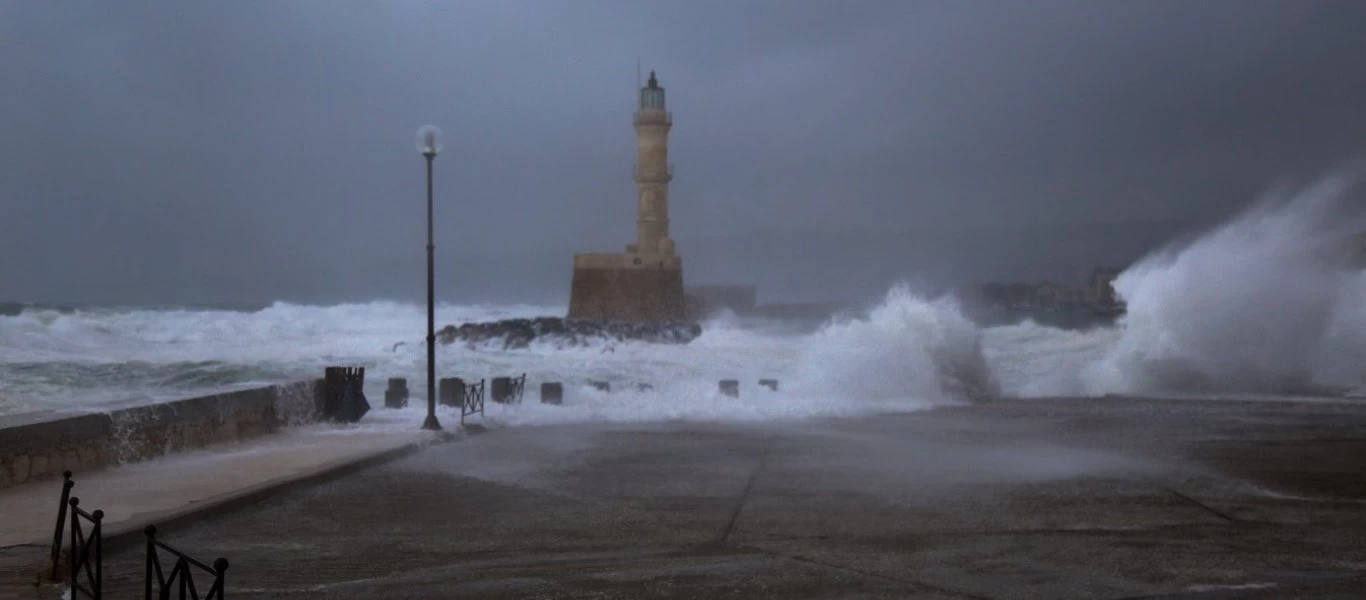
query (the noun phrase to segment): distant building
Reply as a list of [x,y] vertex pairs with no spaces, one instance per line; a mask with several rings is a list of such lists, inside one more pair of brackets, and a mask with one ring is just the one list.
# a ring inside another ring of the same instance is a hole
[[570,318],[605,321],[654,322],[683,321],[687,316],[683,288],[682,261],[669,234],[668,201],[668,186],[672,178],[672,166],[668,162],[667,138],[672,124],[672,115],[666,109],[664,88],[659,85],[655,73],[651,71],[648,84],[639,90],[639,106],[632,119],[637,135],[637,162],[634,169],[638,203],[637,241],[627,246],[624,253],[575,254],[569,313]]
[[959,295],[973,302],[1005,309],[1082,309],[1113,313],[1122,309],[1122,304],[1113,287],[1113,281],[1123,270],[1111,267],[1096,267],[1082,286],[1072,286],[1049,281],[1035,284],[1019,283],[988,283],[961,290]]

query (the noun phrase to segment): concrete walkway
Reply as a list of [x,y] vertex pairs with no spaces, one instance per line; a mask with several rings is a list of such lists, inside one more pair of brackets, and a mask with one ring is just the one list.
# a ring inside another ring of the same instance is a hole
[[[1366,403],[1183,401],[1108,398],[1006,401],[911,414],[778,424],[598,424],[500,429],[456,444],[433,446],[409,457],[318,486],[292,491],[184,530],[176,542],[204,557],[229,557],[228,595],[236,599],[525,598],[817,598],[1094,599],[1363,598],[1366,573]],[[130,547],[105,559],[106,587],[112,597],[134,597],[141,589],[143,551]]]
[[[104,542],[106,551],[144,539],[141,532],[150,523],[167,532],[185,521],[245,504],[281,492],[288,485],[314,480],[417,450],[422,445],[442,438],[418,429],[416,423],[408,427],[350,427],[320,424],[290,429],[277,434],[243,442],[208,447],[198,451],[109,469],[75,474],[72,492],[85,510],[104,510]],[[45,565],[52,540],[62,484],[60,478],[0,489],[0,585],[32,580]],[[69,524],[62,541],[69,540]]]

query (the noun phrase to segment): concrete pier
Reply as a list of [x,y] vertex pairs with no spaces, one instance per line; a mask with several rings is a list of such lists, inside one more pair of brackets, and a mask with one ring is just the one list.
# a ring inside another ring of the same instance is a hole
[[[75,473],[72,495],[79,497],[83,508],[104,510],[105,552],[121,547],[142,549],[144,526],[155,524],[175,540],[183,530],[211,514],[254,505],[296,486],[343,475],[353,469],[393,458],[441,438],[405,425],[409,418],[390,427],[367,431],[347,430],[321,424],[304,426],[246,441],[207,446],[195,452],[177,454],[130,465]],[[0,599],[39,597],[33,583],[47,566],[63,480],[50,479],[0,489]],[[140,579],[141,570],[111,570],[106,561],[105,590],[112,581]],[[141,596],[111,592],[115,598]],[[69,531],[63,535],[63,548],[69,543]]]
[[[1095,599],[1359,598],[1366,580],[1366,404],[1343,402],[1246,402],[1109,398],[1008,400],[907,414],[772,424],[601,424],[497,429],[310,489],[295,491],[202,524],[178,537],[179,543],[207,556],[229,556],[235,569],[229,590],[233,598],[822,598]],[[138,548],[110,553],[105,572],[134,574],[108,582],[112,598],[138,594],[143,556]]]

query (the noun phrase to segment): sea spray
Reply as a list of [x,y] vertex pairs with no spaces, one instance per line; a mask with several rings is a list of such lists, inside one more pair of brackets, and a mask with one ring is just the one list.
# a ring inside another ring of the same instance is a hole
[[805,340],[797,386],[801,390],[860,400],[899,398],[911,403],[935,404],[985,398],[998,393],[997,385],[988,368],[983,353],[980,334],[975,325],[964,316],[955,298],[948,296],[927,300],[913,293],[909,285],[902,283],[893,287],[880,305],[870,310],[866,317],[834,321]]
[[1088,394],[1087,372],[1098,359],[1104,356],[1118,341],[1120,333],[1116,327],[1098,327],[1085,330],[1064,329],[1038,324],[1030,319],[1016,324],[985,328],[982,333],[984,353],[992,374],[999,383],[1002,395],[1015,397],[1075,396]]
[[1118,341],[1085,375],[1087,393],[1171,393],[1302,393],[1324,385],[1349,385],[1360,382],[1360,365],[1366,357],[1366,331],[1361,307],[1366,305],[1360,259],[1366,220],[1354,178],[1338,175],[1289,197],[1267,197],[1222,226],[1187,244],[1156,252],[1124,271],[1114,284],[1127,306]]

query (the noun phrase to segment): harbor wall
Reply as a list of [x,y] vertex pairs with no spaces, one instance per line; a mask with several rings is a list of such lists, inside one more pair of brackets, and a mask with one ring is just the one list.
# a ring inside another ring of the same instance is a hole
[[135,462],[225,442],[248,439],[278,431],[282,427],[317,421],[321,412],[322,384],[318,379],[151,404],[123,404],[94,407],[88,412],[46,411],[0,417],[0,488],[61,476],[64,470],[79,472]]

